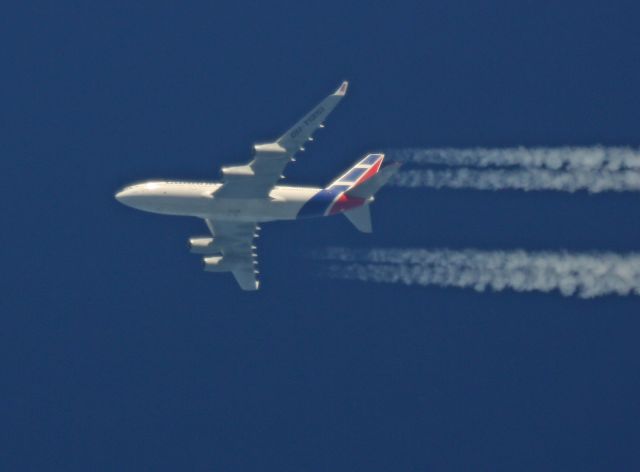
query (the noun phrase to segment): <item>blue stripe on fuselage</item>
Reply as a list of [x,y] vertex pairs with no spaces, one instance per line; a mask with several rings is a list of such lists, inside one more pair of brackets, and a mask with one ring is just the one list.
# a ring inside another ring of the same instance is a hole
[[335,186],[322,190],[317,193],[303,205],[297,216],[299,218],[311,217],[324,215],[338,195],[350,187],[346,186],[341,186],[343,185]]

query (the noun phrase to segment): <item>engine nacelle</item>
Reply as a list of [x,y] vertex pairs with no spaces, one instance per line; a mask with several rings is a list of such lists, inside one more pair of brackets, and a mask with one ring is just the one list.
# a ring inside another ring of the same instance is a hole
[[205,271],[212,272],[222,272],[231,271],[247,261],[242,258],[231,256],[212,256],[208,257],[203,257],[203,267]]
[[205,271],[212,272],[221,272],[230,270],[227,264],[222,260],[224,260],[223,256],[212,256],[203,258],[203,267]]
[[191,253],[198,254],[211,254],[217,252],[214,246],[214,239],[210,237],[195,237],[189,239],[189,249]]
[[287,154],[287,150],[275,141],[271,143],[254,144],[253,149],[253,154],[260,154],[279,155],[283,155]]

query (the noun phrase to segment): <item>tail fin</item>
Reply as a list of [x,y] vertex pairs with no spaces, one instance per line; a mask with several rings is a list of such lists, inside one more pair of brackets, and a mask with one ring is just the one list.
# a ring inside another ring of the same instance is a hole
[[344,174],[330,184],[327,190],[339,195],[334,201],[327,214],[343,213],[359,231],[368,233],[372,231],[370,211],[368,205],[373,200],[373,196],[391,177],[399,169],[399,164],[393,164],[382,166],[385,154],[377,153],[367,155]]
[[377,153],[375,154],[369,154],[366,156],[353,166],[346,172],[331,183],[327,188],[345,191],[363,183],[376,174],[379,170],[384,159],[384,154]]
[[[316,216],[326,216],[355,210],[373,201],[373,196],[389,179],[400,165],[394,164],[382,166],[385,154],[379,153],[367,155],[346,172],[312,197],[302,206],[297,215],[300,218]],[[347,216],[360,231],[369,232],[371,225],[367,210],[366,217],[363,209],[359,214],[361,216]]]
[[368,199],[374,195],[382,186],[386,184],[391,177],[396,173],[400,166],[400,163],[390,163],[382,168],[374,175],[370,178],[362,183],[356,185],[347,191],[345,195],[357,198]]

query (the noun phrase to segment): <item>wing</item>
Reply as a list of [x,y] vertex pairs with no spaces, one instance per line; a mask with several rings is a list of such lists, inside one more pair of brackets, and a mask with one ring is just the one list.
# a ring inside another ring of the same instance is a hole
[[252,242],[259,228],[254,222],[240,222],[221,220],[215,222],[207,218],[205,221],[214,238],[214,248],[221,256],[204,257],[205,270],[217,272],[231,271],[242,290],[257,290],[259,286],[255,249]]
[[246,165],[225,167],[221,168],[224,178],[223,184],[215,193],[215,197],[236,198],[265,198],[281,177],[285,166],[293,160],[296,153],[304,149],[303,146],[308,140],[312,140],[312,134],[319,128],[323,126],[323,122],[344,96],[347,90],[348,82],[344,81],[333,94],[329,95],[276,141],[271,143],[254,145],[254,159]]

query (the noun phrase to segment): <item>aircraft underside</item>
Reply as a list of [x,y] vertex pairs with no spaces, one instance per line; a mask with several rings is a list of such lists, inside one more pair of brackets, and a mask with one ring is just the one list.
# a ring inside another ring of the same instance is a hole
[[332,215],[342,213],[362,232],[371,233],[369,205],[374,195],[398,168],[392,165],[382,169],[384,155],[380,153],[368,154],[325,188],[298,187],[277,185],[281,178],[285,167],[312,137],[316,130],[323,127],[323,121],[345,95],[348,82],[343,82],[340,87],[273,143],[254,144],[254,159],[247,164],[222,167],[223,182],[201,182],[151,181],[128,186],[117,193],[115,198],[125,205],[148,212],[170,215],[199,217],[205,221],[212,236],[190,238],[191,252],[203,255],[204,270],[212,272],[231,272],[242,289],[255,291],[259,287],[256,250],[253,241],[263,222]]

